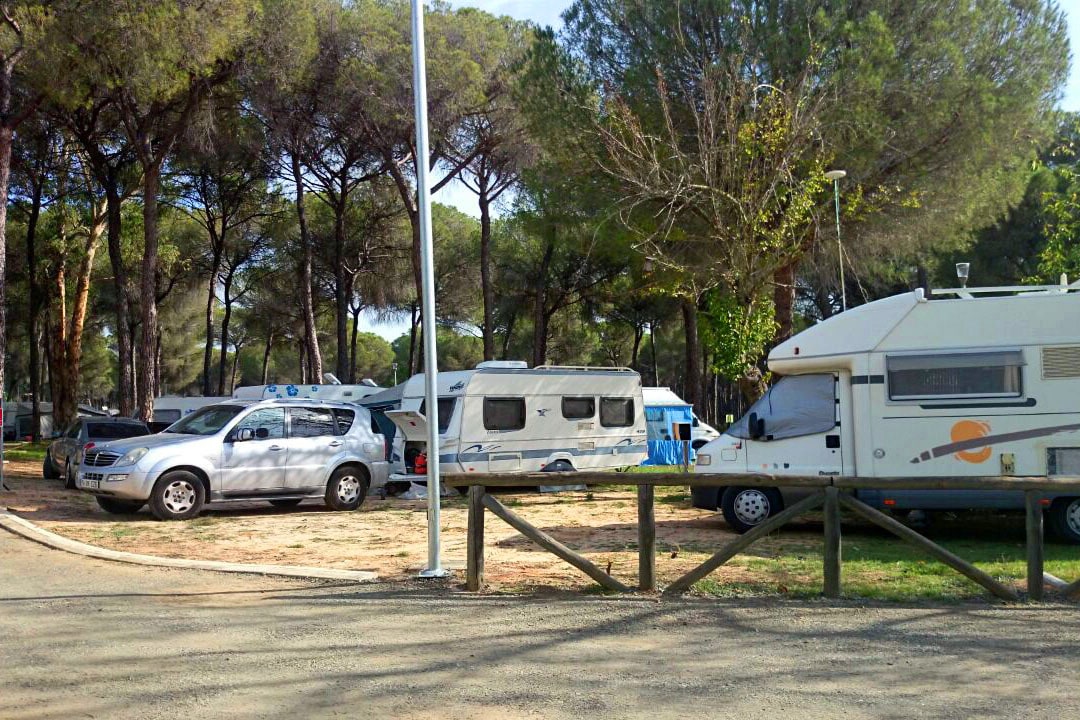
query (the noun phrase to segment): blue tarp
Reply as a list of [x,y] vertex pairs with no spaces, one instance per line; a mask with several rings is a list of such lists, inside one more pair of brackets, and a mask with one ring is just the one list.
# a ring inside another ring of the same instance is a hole
[[[683,461],[683,445],[689,441],[672,440],[675,435],[675,426],[682,423],[690,424],[693,418],[691,406],[646,406],[645,411],[647,426],[648,456],[642,465],[680,465]],[[694,461],[695,451],[690,449],[690,461]]]

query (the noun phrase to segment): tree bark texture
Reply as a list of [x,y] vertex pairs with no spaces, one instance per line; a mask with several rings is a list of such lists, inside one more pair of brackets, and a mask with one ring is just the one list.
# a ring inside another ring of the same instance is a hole
[[322,360],[314,314],[313,289],[313,247],[307,222],[305,206],[304,178],[298,153],[294,152],[291,156],[293,179],[295,190],[295,203],[302,247],[302,258],[300,271],[301,289],[301,302],[306,342],[307,361],[306,366],[310,381],[321,382],[322,372]]
[[494,327],[494,306],[495,302],[491,266],[491,228],[490,203],[487,197],[487,178],[482,175],[479,182],[480,194],[480,222],[481,226],[480,247],[480,267],[483,303],[483,330],[484,360],[493,360],[495,356]]
[[157,382],[157,347],[158,325],[157,300],[158,228],[158,197],[160,181],[160,164],[152,162],[144,166],[143,194],[144,249],[142,259],[140,285],[141,325],[141,340],[139,348],[138,369],[139,376],[137,401],[139,418],[148,423],[153,419],[154,392]]
[[124,266],[122,251],[122,203],[116,169],[110,168],[106,171],[105,185],[107,208],[107,246],[115,285],[116,299],[115,309],[116,317],[116,333],[118,360],[118,396],[119,414],[123,417],[132,417],[134,413],[135,381],[132,360],[133,335],[131,331],[131,313],[129,295],[127,270]]
[[701,351],[698,330],[698,309],[695,300],[691,298],[684,298],[681,303],[681,307],[684,321],[685,341],[685,365],[686,393],[685,398],[694,408],[699,415],[703,413],[701,398]]

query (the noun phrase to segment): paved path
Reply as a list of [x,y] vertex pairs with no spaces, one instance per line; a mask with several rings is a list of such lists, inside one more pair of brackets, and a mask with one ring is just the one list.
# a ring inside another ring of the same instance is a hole
[[457,718],[693,718],[1059,718],[1080,716],[1080,609],[1075,607],[1001,608],[979,605],[936,608],[831,606],[823,603],[653,601],[598,598],[471,598],[434,585],[400,586],[319,583],[121,565],[63,554],[0,531],[0,718],[305,718],[310,717]]

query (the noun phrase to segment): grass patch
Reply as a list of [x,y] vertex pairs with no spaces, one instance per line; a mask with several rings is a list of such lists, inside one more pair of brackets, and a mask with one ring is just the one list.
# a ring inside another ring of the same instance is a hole
[[[957,602],[969,599],[990,597],[986,591],[955,571],[892,535],[868,527],[854,528],[845,525],[843,540],[842,589],[845,596],[892,601],[915,601]],[[781,533],[752,546],[749,554],[739,556],[730,561],[737,579],[725,580],[722,575],[706,578],[695,585],[696,592],[717,597],[759,595],[820,596],[823,578],[821,540],[819,534],[811,532]],[[992,515],[980,518],[971,514],[962,514],[925,532],[929,538],[1004,583],[1022,590],[1026,574],[1026,554],[1024,540],[1023,519],[1008,515]],[[1045,545],[1046,571],[1066,579],[1080,578],[1080,547],[1049,543]]]
[[8,460],[17,461],[43,461],[49,444],[50,443],[46,441],[35,443],[25,442],[19,443],[5,444],[4,451],[4,458]]

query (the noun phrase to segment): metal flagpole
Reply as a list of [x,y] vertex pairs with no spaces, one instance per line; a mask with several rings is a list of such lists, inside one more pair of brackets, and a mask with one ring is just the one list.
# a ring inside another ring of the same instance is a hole
[[840,210],[839,199],[839,181],[847,175],[846,171],[837,169],[826,172],[825,177],[834,182],[834,194],[836,226],[838,253],[840,282],[842,305],[842,311],[846,311],[846,288],[844,276],[844,266],[843,249],[841,239]]
[[436,325],[434,296],[433,249],[428,166],[429,162],[425,47],[424,42],[423,5],[421,0],[411,0],[416,140],[417,193],[421,225],[422,299],[422,322],[427,430],[428,560],[426,568],[420,572],[420,577],[442,577],[448,574],[441,566],[440,551],[440,494],[439,432],[437,379]]

